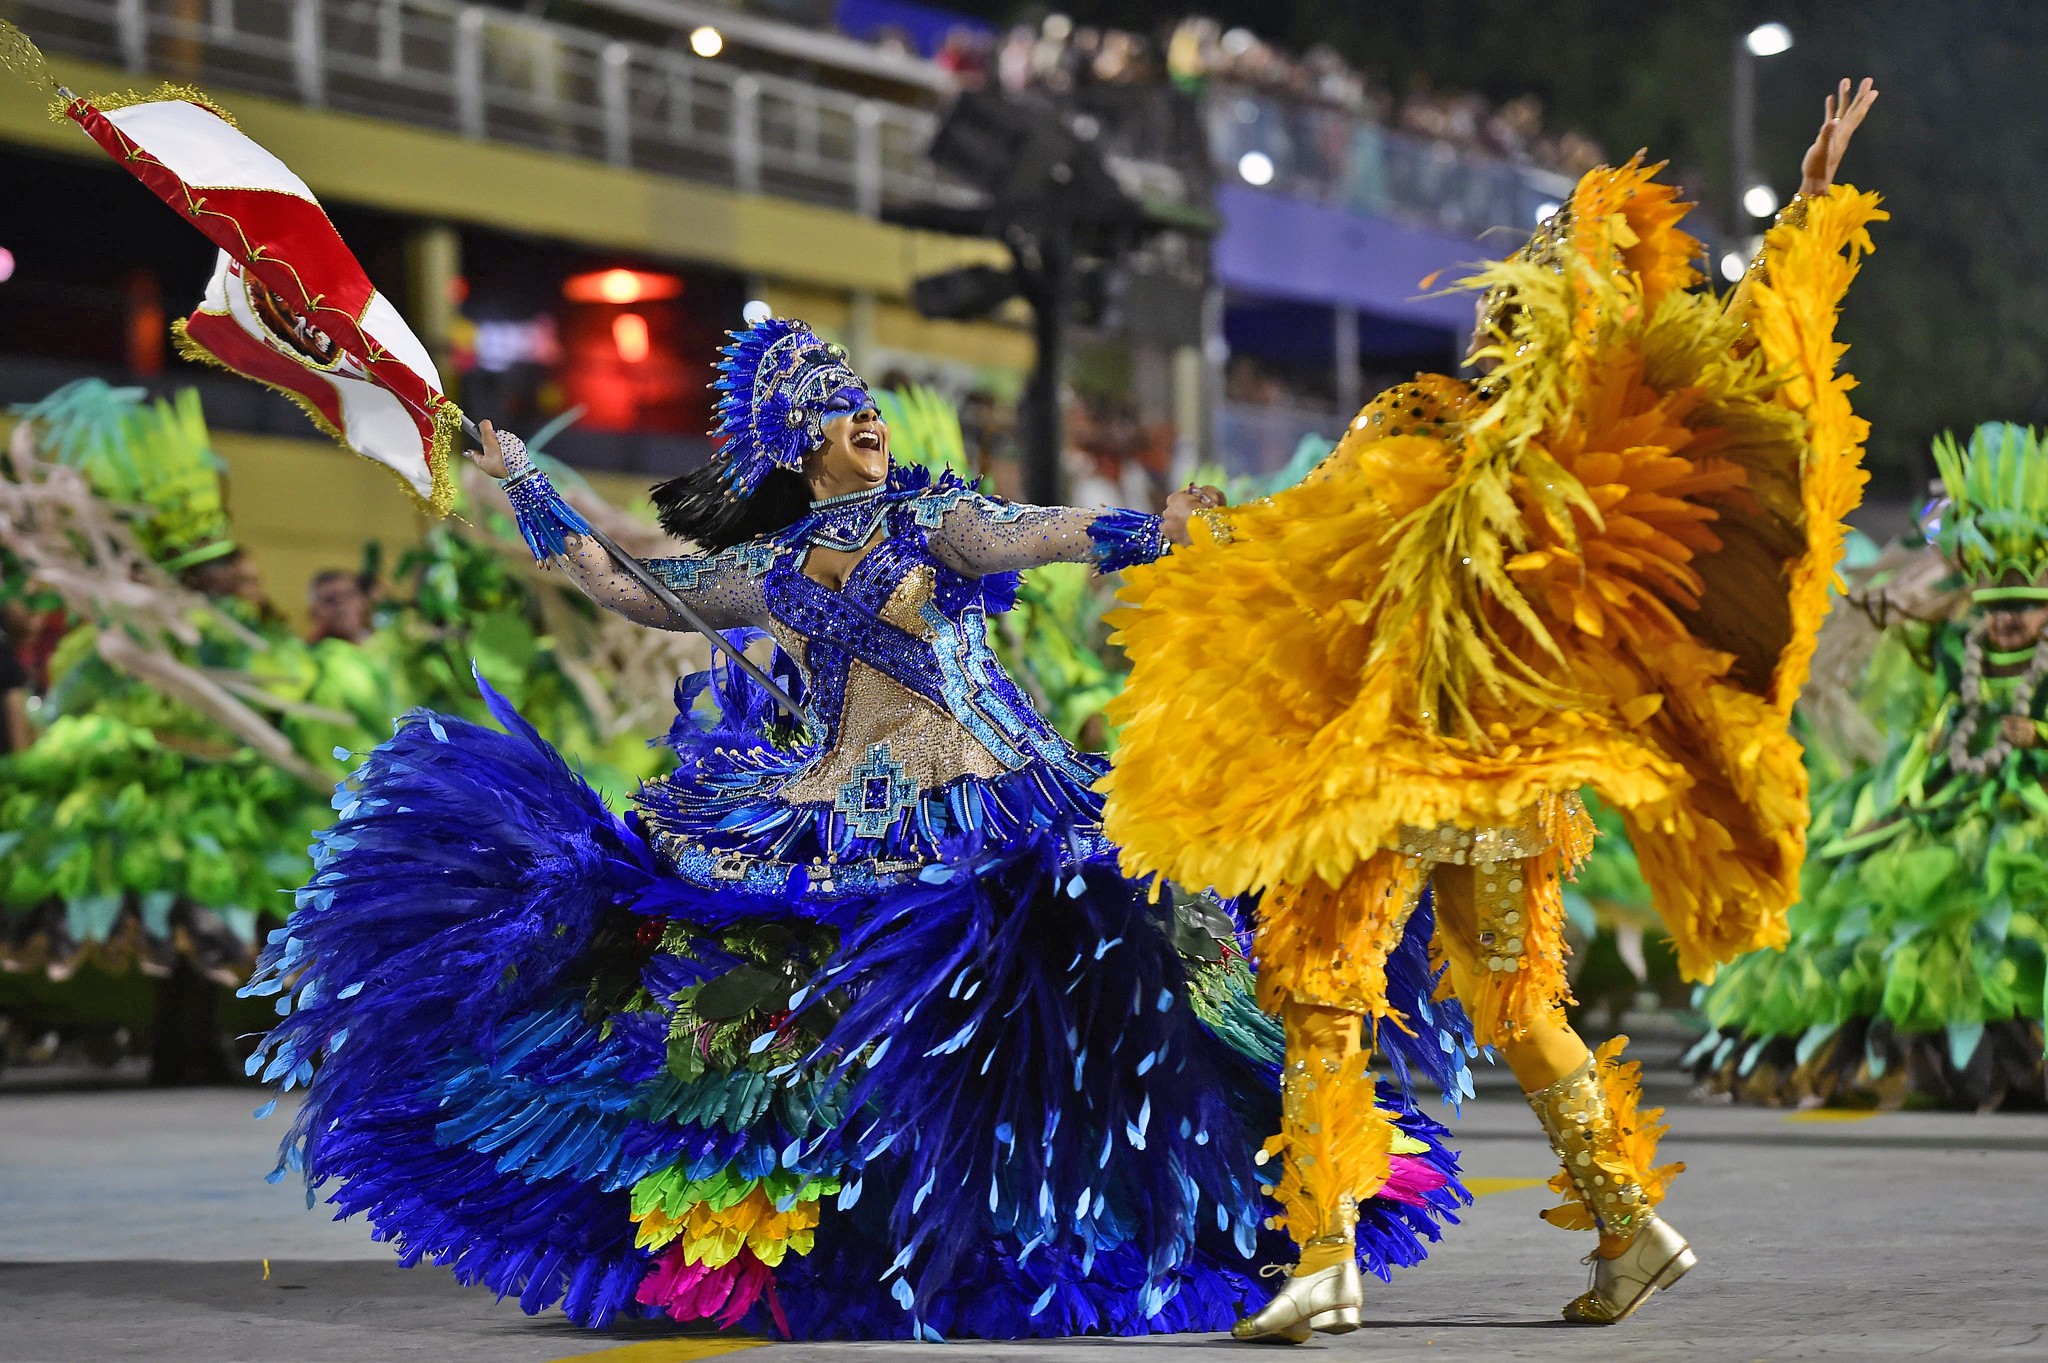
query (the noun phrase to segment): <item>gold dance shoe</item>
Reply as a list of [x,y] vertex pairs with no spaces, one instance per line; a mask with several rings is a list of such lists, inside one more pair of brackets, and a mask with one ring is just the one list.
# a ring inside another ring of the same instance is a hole
[[1347,1333],[1360,1327],[1364,1283],[1354,1257],[1342,1262],[1303,1276],[1290,1276],[1267,1305],[1233,1325],[1232,1338],[1241,1341],[1304,1343],[1317,1331],[1333,1334]]
[[1564,1306],[1563,1319],[1574,1324],[1612,1325],[1630,1316],[1655,1290],[1668,1289],[1698,1262],[1687,1241],[1669,1223],[1649,1212],[1647,1218],[1620,1255],[1612,1259],[1590,1258],[1592,1269],[1590,1289]]

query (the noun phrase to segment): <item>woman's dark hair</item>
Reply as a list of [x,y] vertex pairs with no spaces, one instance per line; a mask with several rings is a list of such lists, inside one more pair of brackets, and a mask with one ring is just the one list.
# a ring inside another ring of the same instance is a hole
[[692,542],[708,554],[780,530],[796,522],[809,512],[813,501],[808,482],[797,472],[781,468],[771,469],[751,495],[737,498],[727,491],[714,462],[653,486],[649,491],[662,528],[675,537]]

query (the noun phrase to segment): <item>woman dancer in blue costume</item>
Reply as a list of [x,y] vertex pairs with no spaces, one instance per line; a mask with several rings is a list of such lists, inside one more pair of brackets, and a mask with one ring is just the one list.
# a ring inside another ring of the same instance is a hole
[[[653,490],[666,528],[706,552],[647,565],[718,628],[771,634],[778,676],[801,696],[807,723],[784,723],[759,686],[724,667],[688,680],[668,739],[679,761],[620,818],[487,686],[501,731],[417,712],[346,781],[289,925],[274,935],[250,992],[278,993],[283,1016],[250,1067],[307,1093],[283,1154],[346,1215],[362,1212],[409,1265],[427,1258],[536,1312],[557,1303],[582,1324],[657,1312],[808,1337],[1008,1337],[1223,1329],[1263,1297],[1251,1267],[1285,1259],[1261,1186],[1262,1142],[1279,1129],[1279,1030],[1255,1005],[1232,907],[1127,882],[1100,830],[1102,760],[1066,745],[993,657],[985,629],[1032,565],[1090,559],[1105,573],[1164,554],[1211,492],[1178,493],[1164,516],[1013,505],[890,461],[888,431],[843,354],[794,321],[762,317],[723,351],[715,463]],[[1463,1015],[1433,1002],[1423,920],[1391,968],[1418,1036],[1397,1038],[1380,1103],[1398,1116],[1387,1189],[1357,1210],[1356,1260],[1372,1273],[1418,1262],[1465,1195],[1439,1127],[1413,1110],[1410,1079],[1469,1092]],[[658,629],[682,624],[611,562],[514,439],[485,426],[480,468],[504,481],[530,546],[611,609]]]

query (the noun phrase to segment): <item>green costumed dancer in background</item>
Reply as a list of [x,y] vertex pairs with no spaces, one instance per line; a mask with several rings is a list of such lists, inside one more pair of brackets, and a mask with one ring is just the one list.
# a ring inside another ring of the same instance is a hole
[[259,938],[258,918],[296,874],[305,842],[321,817],[329,776],[295,746],[280,725],[288,709],[354,736],[370,737],[343,713],[263,689],[247,669],[276,628],[248,579],[221,497],[220,471],[194,393],[150,404],[139,393],[85,380],[26,410],[10,451],[4,492],[13,594],[43,597],[64,609],[70,627],[53,654],[35,741],[0,765],[0,930],[0,948],[12,969],[40,969],[60,980],[87,962],[163,975],[183,965],[228,983]]
[[2035,431],[2003,423],[1981,426],[1964,446],[1946,437],[1934,446],[1944,492],[1922,520],[1929,548],[1921,562],[1895,556],[1855,597],[1883,631],[1860,686],[1861,710],[1886,744],[1881,758],[1814,792],[1812,849],[1788,948],[1738,960],[1700,998],[1713,1031],[1693,1057],[1718,1084],[1755,1101],[1900,1104],[1911,1101],[1980,1108],[2043,1101],[2044,952],[2048,952],[2048,765],[2048,646],[2048,451]]

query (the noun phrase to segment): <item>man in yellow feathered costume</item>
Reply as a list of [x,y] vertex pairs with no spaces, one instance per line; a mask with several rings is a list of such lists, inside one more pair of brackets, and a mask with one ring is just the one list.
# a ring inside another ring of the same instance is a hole
[[1237,1338],[1293,1341],[1355,1325],[1362,1289],[1352,1249],[1351,1208],[1386,1180],[1389,1130],[1372,1100],[1363,1023],[1407,1026],[1388,1006],[1384,967],[1426,885],[1435,887],[1437,953],[1481,1040],[1500,1049],[1561,1158],[1555,1224],[1600,1231],[1591,1288],[1564,1308],[1575,1323],[1612,1324],[1694,1264],[1688,1242],[1653,1210],[1676,1166],[1654,1167],[1659,1112],[1637,1113],[1638,1075],[1612,1042],[1595,1057],[1568,1025],[1560,880],[1591,850],[1583,787],[1619,810],[1688,977],[1704,980],[1733,955],[1785,941],[1809,808],[1800,750],[1789,731],[1850,511],[1861,497],[1864,423],[1850,412],[1835,315],[1881,213],[1875,197],[1832,182],[1844,149],[1877,94],[1870,81],[1832,94],[1797,197],[1779,217],[1749,275],[1726,302],[1697,287],[1700,244],[1678,228],[1687,206],[1640,161],[1589,173],[1527,248],[1465,282],[1482,293],[1474,383],[1428,375],[1376,397],[1303,486],[1210,516],[1192,545],[1130,575],[1117,625],[1134,670],[1111,716],[1122,727],[1106,822],[1131,871],[1235,894],[1259,891],[1260,1001],[1285,1021],[1284,1129],[1267,1145],[1266,1168],[1301,1260],[1274,1302],[1237,1325]]

